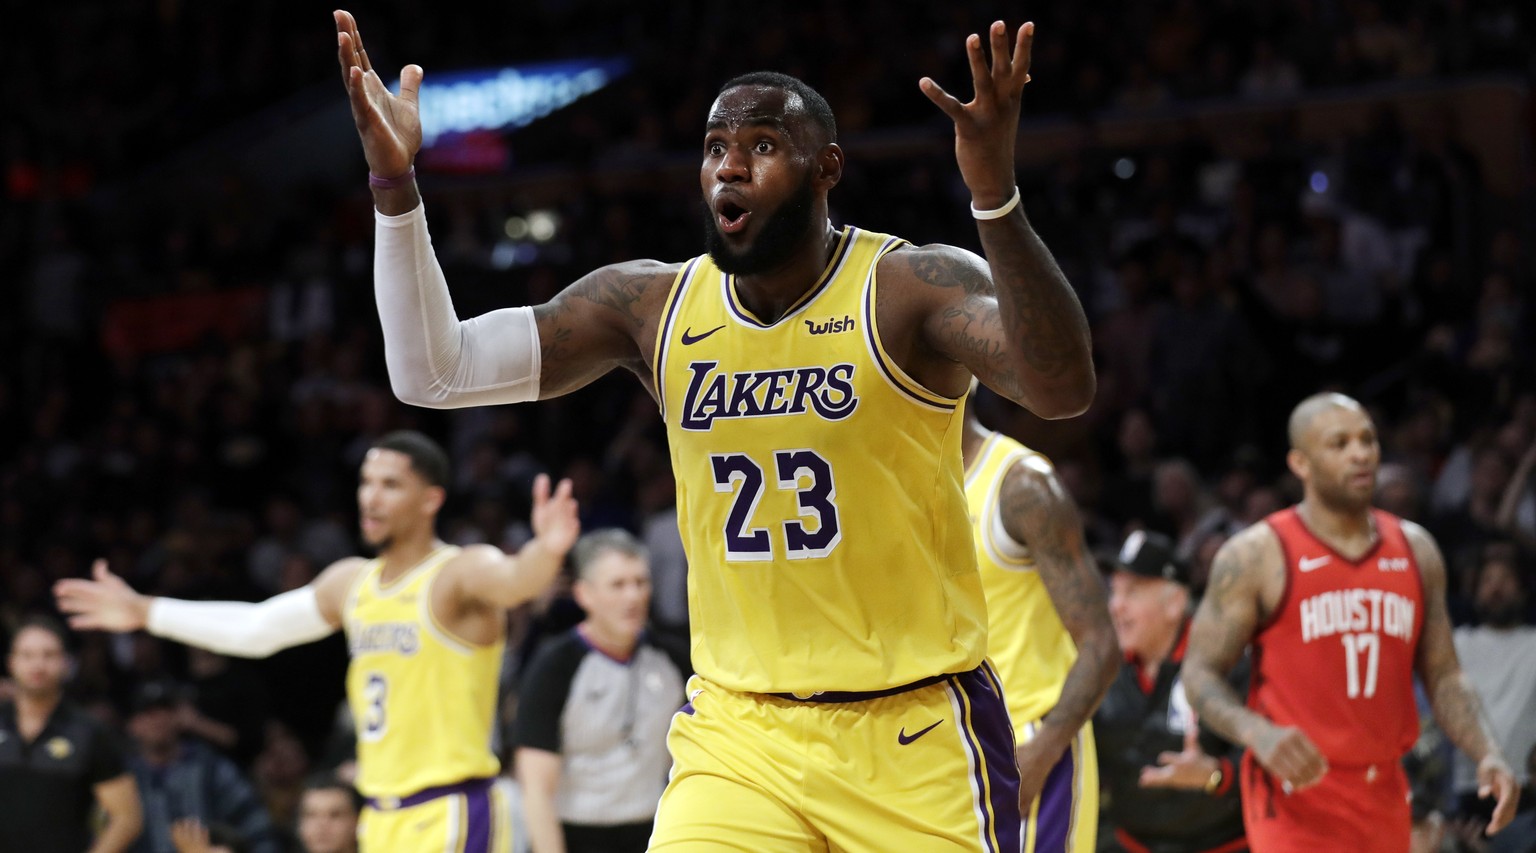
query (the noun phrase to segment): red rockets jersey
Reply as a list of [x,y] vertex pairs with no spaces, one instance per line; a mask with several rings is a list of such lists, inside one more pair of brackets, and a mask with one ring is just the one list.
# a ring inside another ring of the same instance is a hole
[[1279,537],[1285,562],[1286,584],[1279,606],[1254,638],[1255,657],[1248,706],[1279,724],[1301,728],[1333,766],[1346,767],[1395,762],[1411,748],[1419,731],[1413,688],[1416,651],[1423,620],[1423,587],[1417,564],[1398,517],[1372,509],[1378,535],[1377,544],[1357,560],[1348,559],[1314,536],[1293,507],[1273,514],[1265,520]]

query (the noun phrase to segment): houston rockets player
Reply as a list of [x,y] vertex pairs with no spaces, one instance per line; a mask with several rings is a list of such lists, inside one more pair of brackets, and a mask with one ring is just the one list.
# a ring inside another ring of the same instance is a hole
[[682,263],[635,261],[599,268],[541,306],[506,308],[459,323],[432,247],[411,166],[422,141],[416,104],[422,70],[408,65],[396,98],[371,68],[351,16],[337,12],[339,58],[376,194],[375,283],[391,382],[404,400],[440,408],[526,401],[566,395],[618,367],[634,373],[661,405],[677,484],[679,522],[688,556],[694,680],[668,735],[675,766],[657,812],[652,851],[1018,850],[1019,817],[1013,738],[995,675],[984,662],[986,613],[967,517],[960,454],[963,402],[971,375],[1044,417],[1069,417],[1086,409],[1095,387],[1086,317],[1070,287],[1020,208],[1014,173],[1015,141],[1034,28],[1026,23],[1013,40],[1001,20],[966,42],[976,98],[964,104],[925,77],[919,87],[954,123],[956,156],[986,258],[944,245],[913,247],[901,239],[829,222],[828,194],[842,177],[844,157],[827,101],[800,80],[773,73],[746,74],[722,87],[706,118],[699,146],[699,188],[708,208],[707,253]]
[[[1302,502],[1240,532],[1216,554],[1208,590],[1193,623],[1182,676],[1191,702],[1205,725],[1248,748],[1240,772],[1246,830],[1254,853],[1296,853],[1340,849],[1370,853],[1403,853],[1410,848],[1409,790],[1400,760],[1416,739],[1418,727],[1413,690],[1414,673],[1422,677],[1436,719],[1451,740],[1477,762],[1480,795],[1498,797],[1488,833],[1496,832],[1513,817],[1518,788],[1455,655],[1445,601],[1446,569],[1435,540],[1421,526],[1371,507],[1380,453],[1373,421],[1355,399],[1326,392],[1303,400],[1290,415],[1288,466],[1305,486]],[[1251,641],[1254,649],[1252,682],[1246,707],[1223,677]]]

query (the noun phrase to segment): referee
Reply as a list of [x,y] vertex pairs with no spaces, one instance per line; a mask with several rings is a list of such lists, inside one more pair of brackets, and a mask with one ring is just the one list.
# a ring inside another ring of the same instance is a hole
[[[0,851],[21,853],[122,853],[140,833],[142,817],[135,781],[126,768],[120,742],[104,725],[71,703],[63,701],[63,687],[68,661],[63,628],[56,621],[40,616],[24,620],[13,637],[8,662],[16,693],[14,702],[0,703]],[[107,819],[92,842],[92,805],[99,805]]]
[[684,652],[664,648],[644,632],[651,592],[647,550],[629,533],[609,528],[582,536],[571,552],[576,571],[575,596],[587,617],[572,630],[543,644],[530,663],[522,685],[514,736],[516,776],[521,786],[533,853],[640,853],[646,849],[656,809],[671,765],[665,742],[671,718],[683,703],[688,666]]

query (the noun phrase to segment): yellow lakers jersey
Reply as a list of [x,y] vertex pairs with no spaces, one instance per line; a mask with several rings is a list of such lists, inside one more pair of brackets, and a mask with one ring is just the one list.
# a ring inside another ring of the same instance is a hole
[[342,615],[351,655],[347,679],[347,695],[357,734],[358,789],[369,797],[401,797],[426,788],[497,774],[500,765],[490,748],[504,640],[488,646],[472,645],[449,634],[433,617],[430,606],[431,585],[445,563],[460,549],[446,545],[433,552],[420,564],[386,586],[380,583],[382,560],[369,561],[352,585]]
[[749,692],[873,691],[979,665],[985,652],[985,609],[965,513],[961,465],[962,401],[933,394],[906,375],[884,350],[874,320],[876,262],[902,240],[847,227],[820,279],[775,323],[762,322],[737,299],[735,278],[722,273],[706,255],[687,263],[675,281],[661,320],[653,362],[677,483],[679,524],[688,558],[693,661],[699,674],[730,689]]
[[1001,434],[991,433],[966,471],[965,490],[975,534],[975,548],[989,615],[989,653],[1003,683],[1006,700],[1016,731],[1044,716],[1058,701],[1063,684],[1077,654],[1075,644],[1059,617],[1026,547],[1023,554],[998,542],[994,528],[1003,478],[1013,465],[1029,457],[1049,466],[1044,456]]

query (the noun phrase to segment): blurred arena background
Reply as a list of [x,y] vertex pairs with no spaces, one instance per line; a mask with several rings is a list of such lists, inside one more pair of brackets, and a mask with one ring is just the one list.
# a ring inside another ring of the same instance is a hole
[[[905,7],[855,0],[817,9],[539,0],[480,9],[405,0],[354,4],[374,64],[391,72],[411,61],[458,87],[441,89],[443,129],[417,164],[434,236],[461,316],[545,300],[587,269],[636,256],[678,261],[702,250],[696,171],[702,120],[719,83],[736,73],[768,67],[800,76],[825,93],[837,114],[850,168],[832,198],[834,218],[924,241],[978,247],[952,151],[952,126],[916,88],[921,75],[964,90],[963,38],[997,17],[1034,16],[1039,34],[1017,157],[1026,211],[1076,287],[1093,323],[1101,389],[1086,416],[1049,424],[983,396],[983,419],[1051,455],[1082,505],[1091,545],[1109,547],[1135,526],[1168,532],[1202,572],[1224,537],[1299,496],[1283,465],[1285,413],[1307,393],[1337,387],[1370,405],[1384,438],[1380,504],[1431,528],[1450,561],[1452,614],[1471,625],[1484,564],[1501,561],[1531,590],[1536,542],[1536,8],[1517,0],[1108,0],[1023,7],[971,2]],[[370,439],[401,426],[423,429],[448,445],[457,469],[440,535],[454,543],[522,541],[529,481],[540,470],[574,478],[586,528],[625,526],[653,545],[658,627],[685,633],[682,566],[662,424],[643,388],[616,375],[566,399],[534,405],[440,412],[404,407],[389,394],[371,291],[371,196],[337,72],[330,6],[260,0],[238,3],[60,1],[9,5],[0,39],[0,259],[0,627],[53,609],[49,586],[103,556],[138,589],[180,597],[256,599],[309,582],[318,568],[355,550],[354,472]],[[306,771],[345,762],[348,745],[335,735],[346,653],[339,637],[253,665],[212,663],[150,637],[77,636],[73,695],[117,721],[142,683],[168,675],[200,689],[192,701],[241,733],[230,751],[280,824]],[[536,639],[573,623],[574,605],[562,597],[520,619],[507,674],[507,721],[515,712],[515,672]]]

